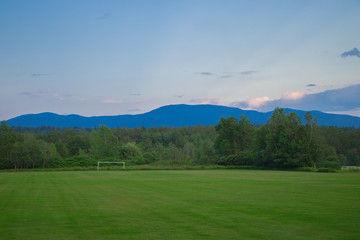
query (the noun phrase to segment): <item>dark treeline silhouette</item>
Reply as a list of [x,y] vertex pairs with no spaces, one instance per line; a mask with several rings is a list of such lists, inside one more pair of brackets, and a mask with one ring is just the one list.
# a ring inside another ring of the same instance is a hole
[[296,113],[287,114],[282,108],[276,108],[271,117],[265,125],[255,126],[248,120],[246,116],[222,118],[216,126],[200,126],[172,128],[161,127],[157,128],[108,128],[102,125],[97,128],[68,128],[42,127],[35,128],[11,127],[4,121],[0,127],[0,169],[44,168],[86,166],[95,166],[98,160],[125,161],[129,164],[174,165],[243,165],[279,169],[291,169],[305,167],[338,169],[343,165],[360,166],[360,128],[319,127],[310,113],[306,114],[304,123]]

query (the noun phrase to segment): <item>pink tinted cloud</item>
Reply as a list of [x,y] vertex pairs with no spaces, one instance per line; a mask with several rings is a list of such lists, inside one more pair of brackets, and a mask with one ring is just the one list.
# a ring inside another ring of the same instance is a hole
[[264,97],[250,98],[246,101],[249,107],[254,108],[259,107],[265,104],[270,101],[270,98],[267,96],[262,96]]
[[190,101],[191,103],[200,104],[208,104],[221,105],[222,103],[222,101],[217,98],[194,98],[196,99],[191,99]]
[[53,93],[52,95],[56,98],[61,101],[65,100],[64,99],[59,93]]
[[304,93],[296,91],[288,91],[290,92],[286,92],[282,94],[282,99],[289,100],[296,100],[301,99],[304,95]]

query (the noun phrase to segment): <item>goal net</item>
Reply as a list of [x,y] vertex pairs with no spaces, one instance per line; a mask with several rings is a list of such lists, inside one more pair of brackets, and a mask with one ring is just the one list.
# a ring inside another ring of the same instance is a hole
[[124,170],[125,168],[125,162],[102,162],[98,161],[97,166],[97,170],[101,169],[100,168],[100,164],[122,164]]

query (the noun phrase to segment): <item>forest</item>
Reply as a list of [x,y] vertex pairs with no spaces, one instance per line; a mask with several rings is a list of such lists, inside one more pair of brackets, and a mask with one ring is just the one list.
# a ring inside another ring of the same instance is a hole
[[284,109],[276,108],[271,118],[263,125],[255,126],[245,116],[222,118],[216,126],[200,126],[172,128],[163,127],[155,128],[109,128],[104,125],[94,128],[58,128],[46,126],[37,128],[9,127],[5,121],[1,122],[0,131],[0,169],[58,168],[75,167],[95,167],[98,161],[126,161],[127,165],[177,166],[204,165],[249,166],[256,168],[277,169],[320,168],[339,169],[343,166],[360,166],[360,129],[319,126],[311,114],[307,113],[304,120],[294,113],[287,114]]

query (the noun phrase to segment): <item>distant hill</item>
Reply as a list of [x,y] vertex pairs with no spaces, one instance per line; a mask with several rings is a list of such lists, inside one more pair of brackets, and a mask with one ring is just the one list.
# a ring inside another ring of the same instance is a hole
[[[76,115],[60,115],[52,113],[43,113],[22,115],[8,120],[7,123],[11,126],[36,127],[44,126],[63,127],[97,127],[102,124],[110,128],[123,127],[133,128],[143,126],[147,128],[154,127],[176,127],[202,125],[216,125],[219,121],[221,117],[226,117],[233,116],[238,118],[241,115],[246,115],[253,124],[265,124],[272,114],[272,112],[268,112],[264,113],[250,110],[244,110],[237,108],[213,105],[167,105],[143,114],[131,115],[105,116],[87,117]],[[329,114],[318,111],[311,111],[312,115],[318,119],[318,124],[321,125],[343,127],[360,127],[360,118],[352,116],[345,115]],[[285,109],[287,113],[294,112],[303,118],[306,112],[304,111],[289,109]]]

